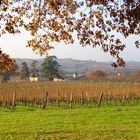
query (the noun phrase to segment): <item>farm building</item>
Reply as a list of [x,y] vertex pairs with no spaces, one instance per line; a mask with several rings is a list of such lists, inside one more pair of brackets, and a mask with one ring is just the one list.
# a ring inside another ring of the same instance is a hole
[[39,77],[34,77],[30,76],[29,79],[30,82],[38,82],[39,81]]

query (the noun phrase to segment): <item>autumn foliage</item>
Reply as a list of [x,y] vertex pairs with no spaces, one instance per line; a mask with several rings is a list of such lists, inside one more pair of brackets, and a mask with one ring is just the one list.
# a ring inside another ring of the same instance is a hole
[[134,70],[131,75],[132,79],[136,80],[140,80],[140,70]]
[[8,55],[4,53],[0,50],[0,73],[6,71],[13,69],[13,65],[12,65],[14,62],[14,60],[10,59]]
[[[127,46],[122,42],[121,38],[117,38],[117,35],[114,34],[114,32],[120,33],[126,38],[132,34],[137,36],[140,35],[140,0],[125,0],[121,1],[111,0],[82,0],[78,1],[74,0],[39,0],[31,1],[29,0],[25,1],[17,0],[9,1],[5,0],[1,0],[0,7],[0,36],[1,36],[7,33],[15,34],[16,33],[20,33],[20,28],[25,28],[26,30],[31,32],[31,34],[34,38],[27,43],[27,47],[32,47],[33,51],[38,52],[42,55],[48,51],[48,50],[54,48],[51,45],[52,42],[59,42],[63,41],[66,43],[74,43],[76,37],[79,41],[82,46],[86,46],[99,47],[105,52],[109,52],[111,56],[115,58],[116,62],[112,64],[113,67],[124,66],[126,65],[123,59],[120,55],[120,52],[124,50]],[[135,42],[136,47],[139,47],[140,43],[139,40]],[[5,60],[3,63],[5,64]]]
[[90,72],[89,76],[91,76],[97,78],[104,78],[108,75],[104,72],[105,71],[97,70],[93,72]]

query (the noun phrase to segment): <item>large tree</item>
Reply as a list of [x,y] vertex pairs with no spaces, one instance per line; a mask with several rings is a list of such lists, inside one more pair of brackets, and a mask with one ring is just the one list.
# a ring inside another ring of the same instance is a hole
[[[114,67],[126,65],[122,57],[121,59],[120,53],[127,46],[123,43],[121,38],[117,38],[116,32],[120,33],[126,38],[131,35],[135,35],[139,37],[140,33],[140,1],[138,0],[83,0],[24,0],[13,0],[12,2],[8,2],[8,0],[1,0],[0,7],[0,36],[4,34],[9,33],[15,34],[20,32],[20,27],[24,27],[26,30],[31,32],[31,34],[34,38],[28,41],[27,46],[32,47],[33,51],[38,51],[41,55],[45,53],[46,55],[46,51],[52,48],[51,43],[64,41],[66,43],[73,43],[76,37],[79,41],[79,43],[83,46],[89,45],[93,47],[99,47],[105,52],[109,52],[116,60],[116,62],[112,64]],[[8,65],[12,62],[7,55],[5,55],[0,49],[0,66],[3,70],[11,65]],[[139,39],[135,43],[136,47],[140,46]]]
[[35,60],[33,60],[30,67],[30,76],[35,77],[39,75],[39,70],[37,68],[37,63],[39,63]]
[[1,70],[0,75],[1,78],[2,76],[1,81],[2,82],[6,82],[10,80],[12,76],[13,77],[16,76],[18,73],[18,65],[14,63],[12,67],[12,69],[8,69],[8,70],[2,72]]
[[49,80],[53,80],[53,78],[58,77],[58,78],[61,77],[60,74],[60,66],[58,62],[57,61],[57,57],[55,56],[46,56],[46,58],[45,58],[43,63],[42,64],[42,72],[44,76],[45,77],[49,79]]
[[26,62],[24,62],[22,63],[21,74],[21,79],[25,80],[29,78],[30,72],[28,66]]

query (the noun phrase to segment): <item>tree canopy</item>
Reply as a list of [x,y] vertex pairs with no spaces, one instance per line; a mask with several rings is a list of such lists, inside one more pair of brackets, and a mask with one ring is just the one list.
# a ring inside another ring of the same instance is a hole
[[33,60],[30,67],[30,76],[35,77],[39,75],[39,70],[37,68],[37,63],[39,63],[35,60]]
[[22,65],[21,70],[21,79],[26,80],[29,78],[30,74],[30,72],[28,66],[26,62],[24,62],[20,65]]
[[7,71],[0,72],[0,77],[2,77],[1,82],[6,82],[10,80],[10,78],[16,76],[18,73],[18,65],[17,64],[13,64],[12,69],[8,69]]
[[[115,67],[121,66],[125,66],[125,63],[123,59],[120,55],[120,52],[124,50],[127,47],[119,37],[118,39],[114,32],[120,33],[126,38],[132,34],[138,36],[140,35],[140,1],[138,0],[82,0],[24,0],[13,0],[12,2],[7,0],[0,0],[0,36],[9,33],[13,34],[20,33],[20,30],[23,26],[28,32],[29,30],[34,38],[28,41],[27,47],[32,47],[33,51],[38,52],[42,55],[45,54],[48,50],[54,48],[51,46],[52,42],[59,42],[63,41],[66,43],[72,43],[78,39],[80,44],[83,46],[91,45],[94,49],[96,47],[100,47],[102,51],[111,53],[109,54],[116,59],[116,62],[111,65]],[[5,54],[0,50],[0,65],[1,69],[7,69],[13,61]],[[136,47],[140,46],[139,39],[135,43]]]
[[45,77],[49,79],[51,81],[55,78],[60,78],[61,77],[60,72],[61,74],[60,70],[60,66],[58,62],[57,61],[57,57],[55,56],[46,56],[46,57],[43,63],[42,64],[42,72],[44,76]]

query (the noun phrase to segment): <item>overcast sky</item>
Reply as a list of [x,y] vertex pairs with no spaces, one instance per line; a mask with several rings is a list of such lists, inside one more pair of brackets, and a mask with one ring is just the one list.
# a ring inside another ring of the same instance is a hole
[[[86,47],[82,47],[77,43],[70,45],[66,45],[63,43],[57,43],[59,44],[55,44],[55,49],[51,49],[53,50],[49,51],[49,55],[55,55],[59,58],[69,58],[85,60],[107,61],[113,61],[112,57],[107,53],[103,53],[101,49],[96,49],[88,46]],[[31,48],[26,48],[26,42],[32,37],[26,32],[21,33],[23,34],[13,35],[5,35],[0,38],[0,48],[2,48],[3,52],[4,52],[10,55],[11,57],[16,58],[40,58],[40,56],[32,52]],[[135,36],[132,36],[126,39],[123,39],[124,41],[127,45],[128,46],[122,54],[125,60],[134,61],[140,61],[140,49],[135,48],[133,43],[136,38]]]

